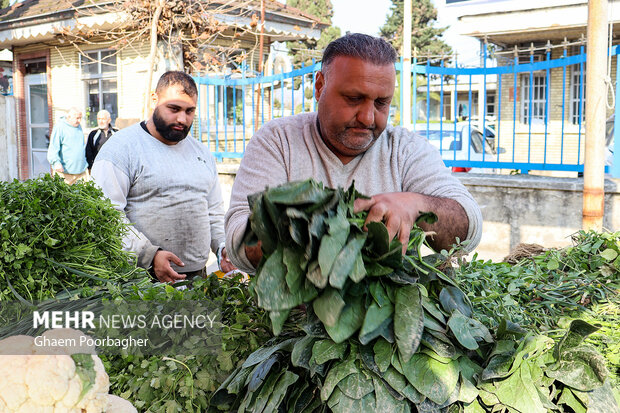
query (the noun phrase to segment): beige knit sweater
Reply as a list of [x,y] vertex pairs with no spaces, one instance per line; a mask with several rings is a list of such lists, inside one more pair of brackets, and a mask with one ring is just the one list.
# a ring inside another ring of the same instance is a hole
[[347,188],[354,181],[357,190],[369,196],[387,192],[414,192],[432,196],[454,199],[462,205],[469,219],[468,243],[467,250],[472,251],[480,241],[482,229],[482,216],[478,205],[466,189],[444,164],[438,151],[426,139],[416,136],[405,128],[388,126],[370,149],[345,165],[337,158],[323,142],[317,129],[316,112],[273,120],[265,124],[248,143],[232,190],[230,206],[225,218],[226,245],[229,256],[235,265],[247,272],[254,272],[241,244],[250,213],[246,196],[283,183],[313,178],[332,188],[340,187]]

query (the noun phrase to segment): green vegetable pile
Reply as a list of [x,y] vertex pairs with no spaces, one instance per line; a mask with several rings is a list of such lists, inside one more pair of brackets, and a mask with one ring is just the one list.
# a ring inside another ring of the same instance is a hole
[[[370,223],[363,232],[364,213],[353,214],[353,201],[359,196],[352,187],[348,191],[328,189],[311,180],[286,184],[249,198],[252,213],[246,239],[248,243],[260,241],[264,255],[252,284],[259,305],[269,312],[273,330],[279,336],[249,356],[220,387],[210,402],[221,410],[245,412],[363,412],[378,411],[459,412],[512,411],[529,412],[566,411],[617,411],[603,357],[583,340],[598,328],[581,320],[574,320],[565,335],[557,340],[533,331],[527,331],[505,318],[495,317],[492,330],[479,320],[470,299],[452,279],[437,268],[445,262],[441,256],[422,257],[419,250],[426,237],[421,229],[413,228],[405,257],[398,241],[390,241],[387,230],[382,223]],[[431,222],[435,217],[424,213],[421,218]],[[305,307],[306,316],[300,319],[297,312]]]
[[211,355],[166,357],[110,356],[102,358],[110,379],[112,393],[131,401],[139,411],[158,412],[207,412],[211,395],[233,370],[261,345],[272,337],[266,313],[255,305],[246,285],[242,283],[239,277],[228,279],[219,279],[214,273],[203,279],[192,279],[192,289],[177,289],[169,285],[155,284],[148,288],[136,289],[132,292],[122,294],[125,300],[140,300],[166,302],[177,300],[191,301],[208,300],[221,310],[222,318],[221,341],[221,351]]
[[597,332],[588,337],[586,341],[594,345],[606,358],[614,385],[620,386],[620,286],[620,232],[613,233],[589,231],[581,231],[573,235],[573,246],[561,249],[553,249],[536,256],[521,259],[515,264],[486,262],[474,259],[470,262],[461,262],[459,267],[454,273],[456,280],[471,301],[477,318],[492,328],[496,328],[499,319],[503,317],[515,323],[526,326],[554,337],[574,319],[580,319],[597,324],[600,328]]
[[146,276],[146,271],[136,268],[134,256],[122,250],[122,235],[127,229],[121,220],[121,215],[91,182],[69,186],[60,178],[47,176],[26,181],[0,182],[0,301],[9,300],[35,301],[53,298],[59,292],[82,289],[81,293],[85,296],[93,286]]

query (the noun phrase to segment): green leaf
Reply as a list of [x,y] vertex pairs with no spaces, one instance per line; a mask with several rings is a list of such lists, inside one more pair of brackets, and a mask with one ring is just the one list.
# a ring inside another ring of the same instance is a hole
[[394,333],[396,338],[396,342],[403,361],[407,362],[417,350],[420,343],[424,327],[424,315],[423,308],[421,304],[421,296],[420,291],[417,286],[409,285],[397,289],[395,297],[394,324]]
[[590,324],[582,320],[573,320],[569,326],[569,330],[565,335],[558,343],[555,348],[554,354],[557,359],[562,359],[562,353],[568,349],[579,346],[586,337],[599,329],[599,327]]
[[375,343],[373,347],[375,363],[376,363],[380,372],[385,373],[389,368],[392,355],[392,345],[384,339],[378,339]]
[[308,266],[308,271],[306,275],[307,279],[314,285],[318,288],[325,288],[328,282],[328,274],[322,272],[318,261],[311,261]]
[[322,295],[313,301],[313,309],[318,318],[327,326],[333,327],[336,323],[345,305],[345,303],[338,290],[329,287],[324,290]]
[[573,393],[570,388],[566,387],[562,390],[560,397],[557,402],[558,405],[565,405],[569,407],[576,413],[586,413],[586,407],[577,399]]
[[532,374],[533,364],[528,361],[524,361],[521,365],[512,375],[501,381],[495,382],[496,388],[495,394],[501,403],[513,408],[521,412],[536,413],[546,413],[547,411],[538,391]]
[[288,205],[323,204],[327,199],[331,198],[334,191],[333,189],[323,188],[322,184],[312,179],[301,181],[292,181],[267,190],[265,194],[271,202]]
[[437,338],[432,334],[430,334],[426,331],[424,331],[422,336],[421,343],[422,344],[435,352],[439,355],[443,357],[450,358],[456,358],[457,352],[455,347],[446,336],[441,333],[447,340],[442,340]]
[[613,261],[617,256],[618,258],[618,252],[613,249],[609,248],[606,249],[600,253],[600,256],[604,258],[607,261]]
[[355,373],[359,372],[359,370],[355,363],[355,357],[351,357],[346,360],[336,365],[330,369],[328,373],[321,389],[321,399],[324,403],[329,399],[338,383],[348,376]]
[[280,245],[263,265],[259,275],[256,281],[255,288],[259,306],[267,310],[272,310],[279,311],[291,309],[301,304],[305,301],[311,300],[317,293],[314,287],[306,288],[302,290],[294,291],[289,291],[285,278],[285,265],[283,265],[283,250]]
[[274,335],[279,335],[290,313],[290,310],[284,310],[282,311],[269,311],[269,315],[272,325],[272,330]]
[[584,345],[583,346],[573,347],[561,352],[561,358],[556,365],[547,371],[547,375],[575,389],[582,391],[589,391],[594,389],[603,385],[608,374],[603,356],[590,346]]
[[294,373],[290,371],[286,370],[279,379],[273,390],[265,407],[264,412],[273,412],[277,411],[287,393],[287,389],[294,383],[298,380],[299,376]]
[[488,342],[492,342],[493,341],[492,337],[487,329],[483,324],[476,320],[465,316],[456,308],[448,321],[448,326],[461,345],[470,350],[475,350],[479,347],[476,338],[481,338]]
[[[342,249],[343,249],[346,243],[348,235],[348,224],[345,230],[337,231],[324,236],[321,240],[319,249],[318,260],[322,273],[329,274],[332,269],[333,265]],[[346,224],[346,219],[343,218],[345,221]]]
[[340,314],[337,323],[333,326],[324,326],[327,332],[334,342],[340,343],[352,336],[362,325],[364,318],[364,309],[362,297],[346,297],[346,305]]
[[576,396],[581,400],[587,399],[588,401],[587,409],[588,413],[607,413],[620,411],[618,403],[614,397],[614,390],[608,381],[602,386],[594,389],[588,392],[582,392],[575,390],[573,390]]
[[458,400],[468,404],[473,402],[477,398],[479,393],[475,385],[467,379],[460,375],[460,386],[459,391]]
[[362,254],[358,254],[352,269],[349,275],[349,277],[353,282],[358,283],[365,278],[367,274],[365,266],[363,261]]
[[317,340],[314,336],[306,335],[295,343],[293,349],[291,353],[291,364],[296,367],[302,367],[308,369],[310,368],[308,364],[313,352],[313,348],[314,342]]
[[472,317],[472,308],[471,304],[464,293],[457,287],[453,286],[446,286],[441,290],[439,298],[442,307],[448,314],[452,314],[453,311],[458,309],[460,313],[467,317]]
[[376,405],[374,393],[370,393],[361,399],[354,399],[347,396],[338,388],[330,398],[328,402],[328,406],[333,413],[369,412],[373,412],[376,411]]
[[338,383],[338,388],[347,396],[354,399],[360,399],[370,393],[374,391],[374,385],[372,379],[364,374],[360,372],[354,373],[348,376]]
[[275,251],[277,243],[275,236],[276,230],[266,209],[263,201],[263,195],[258,195],[253,202],[252,202],[249,196],[248,198],[251,206],[253,203],[252,212],[249,219],[252,231],[253,231],[261,242],[261,248],[264,254],[268,255]]
[[292,338],[284,341],[272,346],[266,347],[262,347],[251,354],[247,358],[242,365],[242,368],[250,367],[258,364],[266,360],[274,353],[281,350],[288,351],[292,351],[294,344],[297,340],[296,338]]
[[340,343],[335,343],[331,340],[319,340],[314,343],[312,350],[312,358],[316,364],[322,364],[330,360],[336,359],[341,360],[349,346],[346,342]]
[[407,379],[419,392],[437,404],[443,404],[450,396],[457,387],[459,375],[459,364],[455,361],[451,361],[446,364],[440,362],[424,354],[417,353],[413,355],[409,361],[403,367],[404,372]]
[[371,333],[380,327],[385,321],[391,317],[394,311],[394,308],[392,304],[388,302],[389,303],[383,306],[384,307],[380,307],[374,302],[367,308],[363,324],[359,334],[360,337],[364,336]]
[[552,271],[558,269],[559,267],[559,263],[557,259],[553,258],[549,260],[549,261],[547,264],[547,269]]
[[398,400],[393,396],[380,379],[373,377],[376,402],[376,411],[379,412],[402,413],[410,413],[411,409],[409,403],[405,400]]
[[368,234],[368,244],[372,247],[372,252],[378,256],[381,256],[389,252],[390,248],[390,240],[388,230],[383,222],[368,222],[366,226]]
[[345,246],[339,253],[329,275],[329,282],[332,287],[342,289],[357,260],[357,258],[366,239],[366,233],[359,233],[350,237],[349,240]]
[[374,300],[380,308],[384,306],[391,303],[391,301],[380,281],[370,282],[368,288]]
[[76,368],[76,372],[79,377],[82,384],[82,389],[79,396],[78,401],[82,400],[82,399],[94,385],[96,380],[96,374],[95,365],[92,354],[83,354],[72,354],[71,357],[75,364]]
[[290,291],[294,292],[302,289],[302,284],[305,278],[304,273],[300,265],[303,259],[303,255],[294,251],[290,248],[283,248],[283,262],[287,270],[285,278],[286,279],[286,283]]

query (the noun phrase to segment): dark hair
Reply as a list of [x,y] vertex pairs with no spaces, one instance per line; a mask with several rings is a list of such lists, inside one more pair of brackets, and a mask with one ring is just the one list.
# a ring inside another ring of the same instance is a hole
[[198,93],[196,84],[192,77],[184,72],[178,71],[168,71],[163,74],[160,78],[157,84],[155,91],[158,94],[169,87],[175,85],[180,85],[183,89],[183,93],[191,97],[197,96]]
[[351,33],[337,39],[328,44],[324,51],[322,59],[322,71],[324,72],[327,67],[337,56],[342,56],[358,58],[366,62],[372,63],[376,65],[386,65],[393,64],[397,59],[397,54],[394,48],[384,39],[359,33]]

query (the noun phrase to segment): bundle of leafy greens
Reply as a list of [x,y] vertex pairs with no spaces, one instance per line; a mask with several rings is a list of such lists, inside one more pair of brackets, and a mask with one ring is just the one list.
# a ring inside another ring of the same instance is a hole
[[81,290],[81,296],[88,295],[93,286],[148,276],[145,271],[136,267],[133,255],[122,250],[122,236],[128,229],[121,219],[121,215],[92,183],[80,183],[70,186],[65,184],[61,178],[46,176],[25,181],[0,182],[0,301],[11,300],[35,301],[53,298],[60,292]]
[[190,301],[208,300],[212,305],[221,310],[221,351],[206,355],[180,355],[173,357],[149,356],[101,356],[110,378],[111,387],[110,392],[131,401],[141,412],[208,412],[209,401],[212,394],[233,370],[272,336],[267,313],[255,305],[246,285],[242,283],[240,277],[228,279],[219,279],[215,274],[211,274],[205,279],[195,278],[192,282],[192,287],[188,289],[178,289],[166,284],[154,284],[146,288],[135,288],[133,292],[122,292],[119,296],[126,300],[138,300],[168,302],[177,300]]
[[598,324],[599,330],[587,338],[605,357],[615,386],[620,386],[620,292],[620,232],[610,232],[580,231],[572,236],[574,245],[566,248],[549,250],[539,255],[521,258],[515,265],[474,259],[470,262],[462,262],[454,273],[455,279],[471,301],[477,318],[491,328],[496,328],[501,317],[555,337],[575,318]]
[[[405,257],[398,241],[391,241],[383,223],[368,223],[366,233],[362,228],[366,214],[353,214],[353,202],[359,195],[353,188],[333,190],[309,180],[282,185],[250,197],[251,214],[247,242],[260,241],[264,255],[252,284],[259,305],[269,312],[274,333],[280,335],[250,355],[220,387],[211,400],[211,405],[227,411],[252,412],[358,412],[381,411],[455,412],[514,411],[526,412],[618,410],[607,377],[604,358],[583,340],[598,328],[582,321],[573,321],[567,333],[558,341],[534,332],[528,332],[510,321],[500,319],[492,332],[476,318],[470,299],[450,277],[437,269],[442,262],[438,256],[422,257],[420,250],[426,235],[418,228],[413,228]],[[306,310],[306,318],[291,324],[290,319],[300,306]],[[433,215],[422,214],[421,219],[432,221]]]

